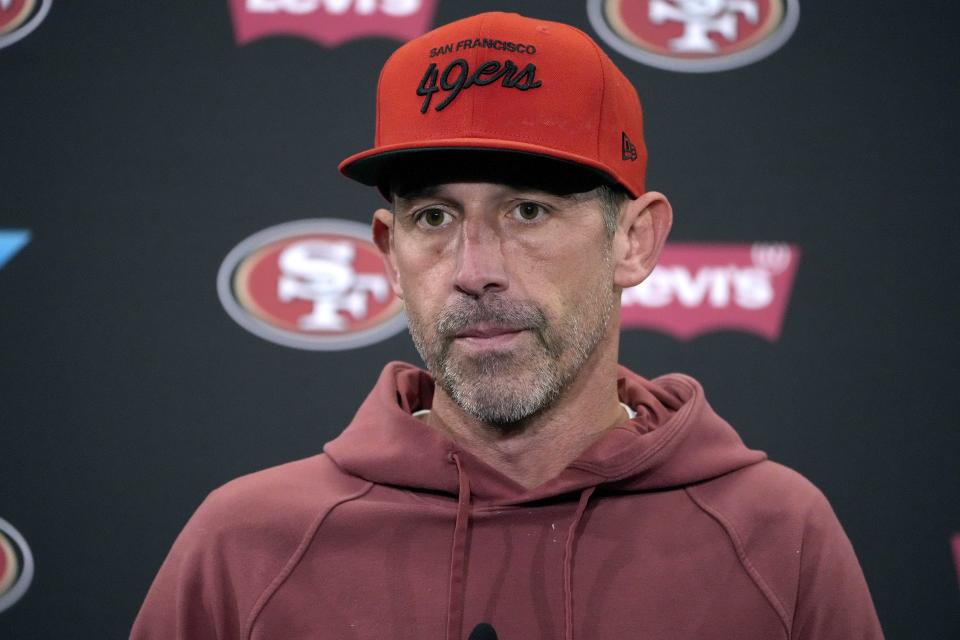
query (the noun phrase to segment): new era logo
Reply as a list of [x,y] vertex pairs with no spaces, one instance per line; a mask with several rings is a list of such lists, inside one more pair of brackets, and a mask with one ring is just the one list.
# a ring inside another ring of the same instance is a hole
[[631,141],[625,132],[622,132],[622,159],[625,160],[633,161],[637,160],[638,155],[636,146]]

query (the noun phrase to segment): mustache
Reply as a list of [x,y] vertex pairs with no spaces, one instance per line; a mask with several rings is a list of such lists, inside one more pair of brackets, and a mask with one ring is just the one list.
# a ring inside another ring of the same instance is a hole
[[548,325],[546,316],[536,304],[529,302],[508,300],[495,296],[478,299],[462,298],[442,310],[436,321],[436,330],[439,337],[449,341],[466,328],[479,324],[491,325],[508,330],[532,330],[540,337]]

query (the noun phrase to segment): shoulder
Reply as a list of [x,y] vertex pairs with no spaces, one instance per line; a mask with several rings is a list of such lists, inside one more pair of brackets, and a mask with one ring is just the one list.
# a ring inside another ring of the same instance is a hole
[[785,567],[800,560],[799,553],[812,528],[821,527],[825,521],[831,525],[827,528],[839,528],[832,510],[824,494],[803,475],[785,466],[766,460],[705,482],[688,487],[687,492],[693,501],[723,528],[745,561],[762,570],[768,560],[776,566]]
[[[696,504],[719,524],[735,549],[743,567],[781,617],[787,629],[792,629],[803,612],[811,607],[821,607],[833,590],[823,587],[813,590],[807,587],[810,573],[828,575],[823,566],[830,565],[835,584],[851,585],[847,591],[857,597],[834,595],[854,608],[865,609],[872,607],[852,548],[825,495],[800,473],[774,462],[764,461],[688,488],[687,493]],[[867,623],[873,624],[866,615]]]
[[211,492],[196,511],[178,537],[151,586],[131,633],[136,640],[182,637],[183,629],[189,629],[193,638],[247,637],[260,603],[284,572],[296,565],[303,550],[331,509],[343,502],[362,495],[370,484],[345,473],[323,454],[240,477]]
[[703,507],[714,510],[740,525],[777,524],[801,524],[815,512],[829,506],[822,492],[804,476],[790,468],[768,460],[764,460],[689,488],[690,496]]
[[267,509],[271,511],[281,510],[285,507],[298,507],[305,503],[312,504],[338,498],[368,484],[364,481],[343,471],[324,453],[272,467],[238,477],[212,491],[205,502],[218,506],[235,507],[241,506]]
[[328,513],[339,504],[365,494],[370,483],[344,473],[326,455],[321,455],[271,468],[238,478],[211,492],[196,511],[176,540],[152,585],[130,636],[139,639],[180,637],[182,629],[190,629],[192,638],[246,637],[259,604],[282,575],[297,564],[303,551]]
[[367,482],[345,473],[324,453],[311,457],[269,468],[236,478],[211,492],[199,507],[191,520],[191,525],[209,534],[250,536],[264,533],[276,542],[277,536],[285,537],[285,533],[298,538],[319,517],[338,504],[361,494],[370,486]]

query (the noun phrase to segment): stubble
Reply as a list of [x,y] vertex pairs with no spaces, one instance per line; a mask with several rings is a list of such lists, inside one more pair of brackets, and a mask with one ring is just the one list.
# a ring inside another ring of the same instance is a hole
[[[461,409],[479,421],[502,431],[515,430],[555,403],[574,380],[604,337],[614,305],[614,294],[609,285],[594,287],[587,295],[564,308],[558,318],[551,318],[533,301],[510,300],[500,293],[475,298],[465,296],[444,308],[431,323],[414,309],[408,308],[410,330],[414,343],[436,382]],[[478,354],[464,354],[455,345],[456,334],[474,325],[492,325],[508,330],[526,330],[533,339],[524,339],[520,346]]]

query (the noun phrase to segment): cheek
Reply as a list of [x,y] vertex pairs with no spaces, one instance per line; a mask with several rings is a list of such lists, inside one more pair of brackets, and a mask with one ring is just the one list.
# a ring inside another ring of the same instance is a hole
[[425,274],[436,261],[436,251],[419,243],[412,242],[406,233],[398,233],[395,237],[393,248],[393,255],[398,278],[405,289],[415,285],[418,278]]
[[549,299],[564,306],[577,304],[577,300],[596,300],[597,288],[612,288],[612,273],[611,254],[601,246],[571,234],[566,237],[555,238],[553,242],[525,242],[519,239],[512,242],[505,252],[508,257],[509,270],[513,286],[520,285],[526,295],[534,298]]
[[548,285],[564,273],[564,264],[569,257],[569,249],[556,239],[553,234],[542,236],[535,233],[521,234],[507,235],[501,245],[506,267],[512,284],[523,283],[544,283]]
[[442,297],[445,288],[444,283],[449,281],[449,270],[442,252],[435,249],[418,247],[413,251],[409,245],[397,243],[394,255],[398,282],[406,306],[422,312],[430,308],[434,299]]

